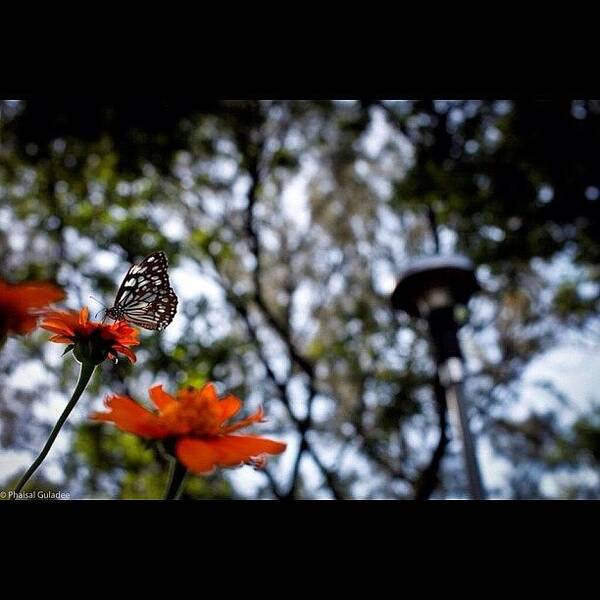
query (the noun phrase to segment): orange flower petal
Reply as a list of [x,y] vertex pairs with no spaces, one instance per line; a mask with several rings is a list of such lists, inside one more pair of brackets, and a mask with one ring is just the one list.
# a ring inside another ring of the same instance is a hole
[[8,328],[16,333],[21,335],[29,333],[34,330],[37,324],[37,318],[34,316],[26,314],[13,314],[9,320],[9,326]]
[[233,395],[228,395],[220,400],[221,416],[223,422],[237,414],[241,408],[242,404],[240,399]]
[[65,295],[64,291],[53,284],[45,283],[30,284],[18,286],[20,287],[19,294],[23,302],[34,308],[40,308],[57,301],[64,299]]
[[50,337],[49,341],[57,343],[60,343],[71,344],[73,340],[69,337],[62,335],[53,335],[55,336]]
[[79,324],[84,324],[88,322],[89,320],[89,310],[87,306],[81,309],[79,313]]
[[218,396],[215,385],[209,381],[200,389],[199,394],[203,397],[207,399],[211,402],[218,402]]
[[67,335],[72,336],[74,335],[74,331],[70,328],[65,326],[61,326],[57,324],[55,326],[54,322],[50,322],[45,320],[41,325],[41,329],[42,328],[49,331],[54,333],[58,333]]
[[264,454],[281,454],[286,448],[288,444],[256,436],[241,436],[225,435],[210,441],[218,452],[220,460],[223,464],[228,463],[237,464],[242,460],[244,461],[252,457]]
[[223,427],[222,430],[223,433],[230,433],[249,426],[255,423],[259,422],[263,422],[264,418],[264,411],[261,406],[257,411],[248,417],[237,422],[231,425]]
[[127,337],[119,336],[118,339],[120,343],[120,344],[124,345],[133,346],[141,344],[139,343],[141,342],[137,339],[132,337]]
[[124,346],[119,344],[115,344],[112,349],[113,349],[113,351],[122,353],[124,355],[129,359],[131,363],[135,363],[137,360],[137,358],[134,352],[128,348]]
[[176,452],[179,459],[188,469],[196,473],[206,473],[211,471],[215,466],[226,467],[238,466],[261,454],[279,454],[285,450],[287,444],[255,436],[232,436],[227,435],[219,437],[202,439],[183,438],[178,441],[176,448]]
[[46,314],[46,316],[41,324],[42,327],[51,331],[54,329],[59,329],[63,332],[69,335],[74,335],[77,324],[76,320],[70,312],[62,311],[61,312],[53,311]]
[[53,302],[64,298],[64,292],[54,284],[35,282],[29,282],[18,284],[9,284],[0,280],[0,337],[8,333],[21,334],[28,334],[37,326],[39,317],[48,312],[48,305]]
[[188,469],[193,472],[199,474],[207,474],[214,470],[217,460],[217,456],[213,448],[207,441],[200,439],[195,439],[186,437],[178,440],[176,446],[176,454],[181,463]]
[[6,299],[12,303],[18,304],[21,309],[40,309],[45,307],[49,304],[61,300],[65,297],[64,291],[57,286],[53,284],[42,282],[34,282],[18,284],[7,284],[4,282],[0,282],[0,296]]
[[141,406],[129,397],[113,395],[109,397],[105,400],[105,405],[109,411],[105,412],[96,412],[90,416],[94,420],[114,423],[121,430],[145,437],[152,438],[162,438],[167,436],[169,432],[161,422],[159,417],[145,408]]
[[163,410],[166,407],[173,402],[176,402],[175,398],[174,398],[164,391],[162,385],[155,385],[149,389],[149,395],[151,399],[154,404],[159,410]]

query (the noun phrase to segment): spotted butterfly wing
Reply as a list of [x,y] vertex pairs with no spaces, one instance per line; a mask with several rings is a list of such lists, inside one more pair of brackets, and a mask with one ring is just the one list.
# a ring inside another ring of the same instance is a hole
[[124,320],[149,330],[162,330],[171,323],[176,313],[178,299],[170,285],[168,274],[168,259],[163,251],[150,254],[141,263],[133,265],[127,273],[117,293],[113,307],[107,310],[107,316],[115,320]]

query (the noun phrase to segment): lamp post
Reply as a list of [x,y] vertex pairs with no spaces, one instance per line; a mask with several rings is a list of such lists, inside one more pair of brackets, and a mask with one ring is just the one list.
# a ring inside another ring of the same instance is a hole
[[462,387],[463,379],[463,358],[458,338],[459,325],[454,316],[455,307],[460,304],[466,305],[473,294],[480,289],[472,262],[468,258],[459,255],[445,256],[437,255],[413,259],[406,270],[402,273],[391,298],[393,307],[404,312],[413,317],[424,319],[427,323],[434,348],[437,368],[445,393],[447,405],[456,430],[462,442],[465,466],[468,476],[470,495],[473,500],[485,499],[485,493],[481,478],[473,440],[469,427]]

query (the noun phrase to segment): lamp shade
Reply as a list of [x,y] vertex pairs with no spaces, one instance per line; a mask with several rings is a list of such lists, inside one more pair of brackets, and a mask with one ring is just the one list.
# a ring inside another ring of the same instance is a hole
[[474,266],[471,260],[461,255],[440,256],[436,255],[413,259],[401,275],[391,298],[394,309],[403,311],[414,317],[426,317],[431,310],[451,305],[462,304],[467,304],[473,294],[480,289],[475,274]]

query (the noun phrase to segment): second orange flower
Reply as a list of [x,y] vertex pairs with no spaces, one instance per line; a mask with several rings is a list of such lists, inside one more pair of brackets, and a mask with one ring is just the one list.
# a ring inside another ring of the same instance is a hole
[[114,423],[121,430],[147,438],[172,440],[175,457],[188,469],[196,474],[207,474],[217,467],[230,467],[246,464],[263,466],[266,454],[281,454],[285,449],[287,444],[258,436],[233,434],[238,430],[263,421],[264,414],[261,408],[250,416],[235,423],[227,422],[238,413],[242,405],[241,400],[232,394],[219,399],[214,384],[208,383],[200,389],[186,388],[179,391],[176,397],[168,395],[159,384],[149,389],[150,398],[159,411],[155,412],[142,407],[129,397],[114,395],[107,398],[105,402],[108,411],[93,413],[92,419]]

